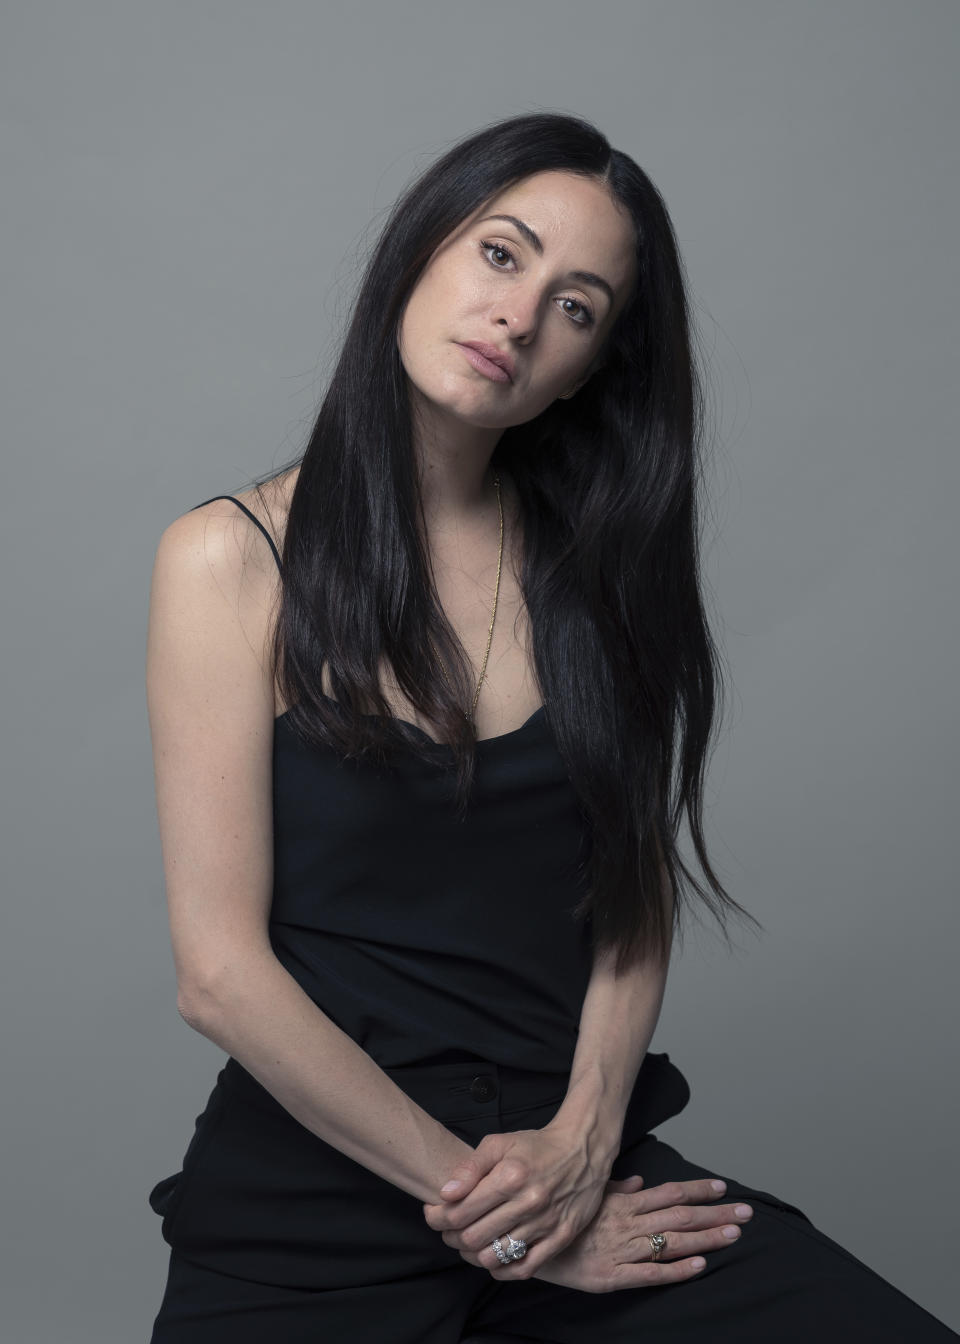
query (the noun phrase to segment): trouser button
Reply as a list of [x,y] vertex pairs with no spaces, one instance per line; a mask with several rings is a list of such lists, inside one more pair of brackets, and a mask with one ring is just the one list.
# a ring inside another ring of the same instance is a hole
[[470,1095],[478,1102],[487,1102],[496,1098],[498,1094],[498,1088],[496,1080],[490,1075],[477,1075],[470,1084]]

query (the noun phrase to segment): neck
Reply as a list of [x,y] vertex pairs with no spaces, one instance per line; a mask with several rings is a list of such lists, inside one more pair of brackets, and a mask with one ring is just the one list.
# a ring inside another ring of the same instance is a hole
[[425,521],[430,532],[446,532],[482,520],[488,516],[492,501],[495,508],[496,496],[490,459],[502,433],[502,429],[471,425],[444,413],[440,407],[431,406],[428,413],[423,407],[417,407],[414,416],[414,448]]

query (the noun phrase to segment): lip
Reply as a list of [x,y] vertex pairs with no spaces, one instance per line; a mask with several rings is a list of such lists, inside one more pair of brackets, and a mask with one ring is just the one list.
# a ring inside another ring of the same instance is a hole
[[512,381],[514,370],[513,360],[508,354],[492,344],[481,341],[456,342],[465,350],[473,352],[479,359],[469,359],[474,367],[496,381]]

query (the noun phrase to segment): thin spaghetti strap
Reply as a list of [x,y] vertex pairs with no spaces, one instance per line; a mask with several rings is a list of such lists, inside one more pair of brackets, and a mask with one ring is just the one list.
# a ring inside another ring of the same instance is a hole
[[228,499],[235,503],[250,519],[262,533],[268,542],[275,558],[278,568],[282,573],[282,564],[280,555],[273,539],[265,527],[246,505],[231,495],[220,495],[204,501],[192,508],[198,508],[217,499]]

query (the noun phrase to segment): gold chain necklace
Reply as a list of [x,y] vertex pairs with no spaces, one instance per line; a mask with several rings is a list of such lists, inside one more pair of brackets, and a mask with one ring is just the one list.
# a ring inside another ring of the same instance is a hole
[[[503,545],[503,516],[499,478],[495,472],[493,478],[497,494],[499,517],[500,533],[497,574],[493,609],[488,634],[487,646],[477,684],[470,713],[464,714],[468,721],[473,722],[481,685],[485,674],[490,650],[497,608],[500,580]],[[452,684],[434,643],[430,640],[430,644],[434,651],[445,679],[452,690]]]

